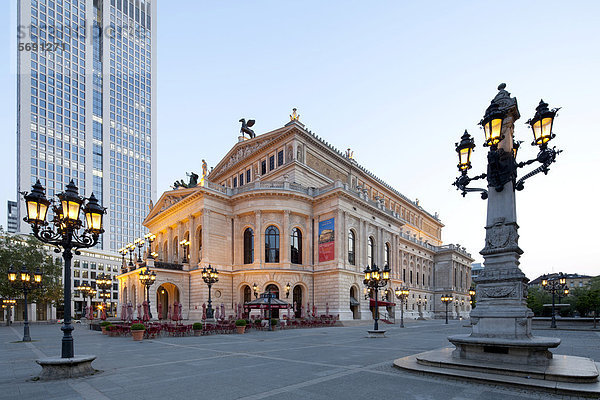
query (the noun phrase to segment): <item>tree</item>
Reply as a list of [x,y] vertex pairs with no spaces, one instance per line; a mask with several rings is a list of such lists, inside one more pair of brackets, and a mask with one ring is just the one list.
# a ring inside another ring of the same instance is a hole
[[25,265],[31,273],[35,272],[38,268],[42,274],[42,284],[40,288],[31,292],[28,296],[32,302],[39,303],[43,302],[56,303],[60,302],[63,298],[62,281],[62,266],[60,262],[54,260],[42,243],[33,237],[28,235],[17,235],[7,234],[0,228],[0,297],[7,298],[20,298],[23,294],[19,287],[9,283],[8,278],[8,272],[11,265],[18,271]]
[[551,303],[551,298],[549,294],[540,287],[529,287],[528,292],[527,302],[527,306],[533,311],[535,316],[539,316],[543,315],[544,311],[543,305],[546,304]]

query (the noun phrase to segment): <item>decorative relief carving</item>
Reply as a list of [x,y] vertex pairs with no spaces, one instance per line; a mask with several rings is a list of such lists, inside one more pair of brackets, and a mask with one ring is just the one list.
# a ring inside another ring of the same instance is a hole
[[266,140],[261,142],[250,145],[250,144],[239,148],[230,158],[226,164],[219,170],[219,174],[223,173],[232,166],[237,163],[241,160],[246,158],[267,144],[271,142],[271,140]]
[[491,227],[486,227],[486,236],[485,247],[481,253],[486,254],[495,253],[504,250],[518,250],[518,238],[517,225],[514,223],[505,223],[505,218],[497,218]]
[[183,197],[169,196],[167,196],[163,201],[163,203],[159,212],[161,212],[175,204],[180,201]]
[[511,287],[497,286],[499,287],[491,287],[482,289],[483,294],[485,297],[492,298],[498,298],[507,297],[513,294],[515,290],[515,286]]
[[342,181],[346,181],[346,174],[341,173],[334,169],[332,170],[329,165],[319,159],[311,154],[312,153],[307,153],[306,160],[306,164],[310,167],[322,174],[333,180],[338,179]]

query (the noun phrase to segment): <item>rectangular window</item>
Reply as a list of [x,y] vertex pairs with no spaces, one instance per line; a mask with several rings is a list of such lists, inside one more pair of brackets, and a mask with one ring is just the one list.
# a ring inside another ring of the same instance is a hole
[[275,161],[274,156],[270,156],[269,159],[269,170],[271,170],[275,169]]
[[234,188],[237,187],[237,177],[234,177],[233,180],[233,186]]
[[239,176],[239,185],[242,186],[244,181],[244,176],[245,175],[241,174]]
[[249,183],[251,180],[251,171],[249,168],[246,172],[246,183]]
[[261,175],[265,175],[266,173],[266,160],[263,160],[261,163]]
[[279,166],[283,165],[283,159],[284,161],[283,154],[283,150],[282,150],[278,152],[277,157],[277,165]]

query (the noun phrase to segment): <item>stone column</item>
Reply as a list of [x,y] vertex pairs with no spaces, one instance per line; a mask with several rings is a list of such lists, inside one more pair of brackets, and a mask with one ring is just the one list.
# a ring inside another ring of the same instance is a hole
[[166,257],[166,261],[170,263],[174,262],[174,254],[173,241],[174,237],[173,232],[173,228],[168,226],[167,231],[167,240],[168,256]]
[[197,268],[198,261],[198,242],[196,237],[197,221],[196,217],[190,214],[188,217],[189,235],[190,247],[189,245],[190,257],[190,269],[194,269]]
[[291,237],[290,214],[290,210],[283,210],[283,218],[282,231],[280,234],[280,260],[284,266],[289,267],[290,263],[291,241],[290,243]]
[[201,219],[202,227],[202,260],[201,260],[203,264],[209,264],[211,255],[210,252],[210,245],[209,241],[210,241],[208,232],[210,216],[210,210],[204,208]]
[[264,233],[262,227],[262,214],[260,210],[256,210],[255,213],[255,219],[254,242],[254,255],[255,263],[258,263],[258,265],[262,265],[263,259],[264,250],[263,241]]

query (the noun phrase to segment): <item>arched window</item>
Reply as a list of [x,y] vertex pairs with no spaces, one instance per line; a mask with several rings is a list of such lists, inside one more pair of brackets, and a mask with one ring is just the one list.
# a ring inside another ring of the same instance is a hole
[[296,264],[302,264],[302,232],[297,228],[293,228],[291,236],[291,263]]
[[375,246],[373,237],[369,237],[368,242],[367,261],[367,265],[369,266],[373,266],[374,261],[375,257]]
[[265,234],[265,263],[279,263],[279,229],[276,227],[271,225],[266,229]]
[[348,234],[348,260],[349,264],[354,265],[355,265],[355,235],[353,230],[350,230]]
[[252,264],[254,261],[254,234],[252,228],[247,228],[244,232],[244,264]]
[[385,245],[384,262],[384,266],[386,265],[390,266],[390,247],[389,243],[386,243]]

